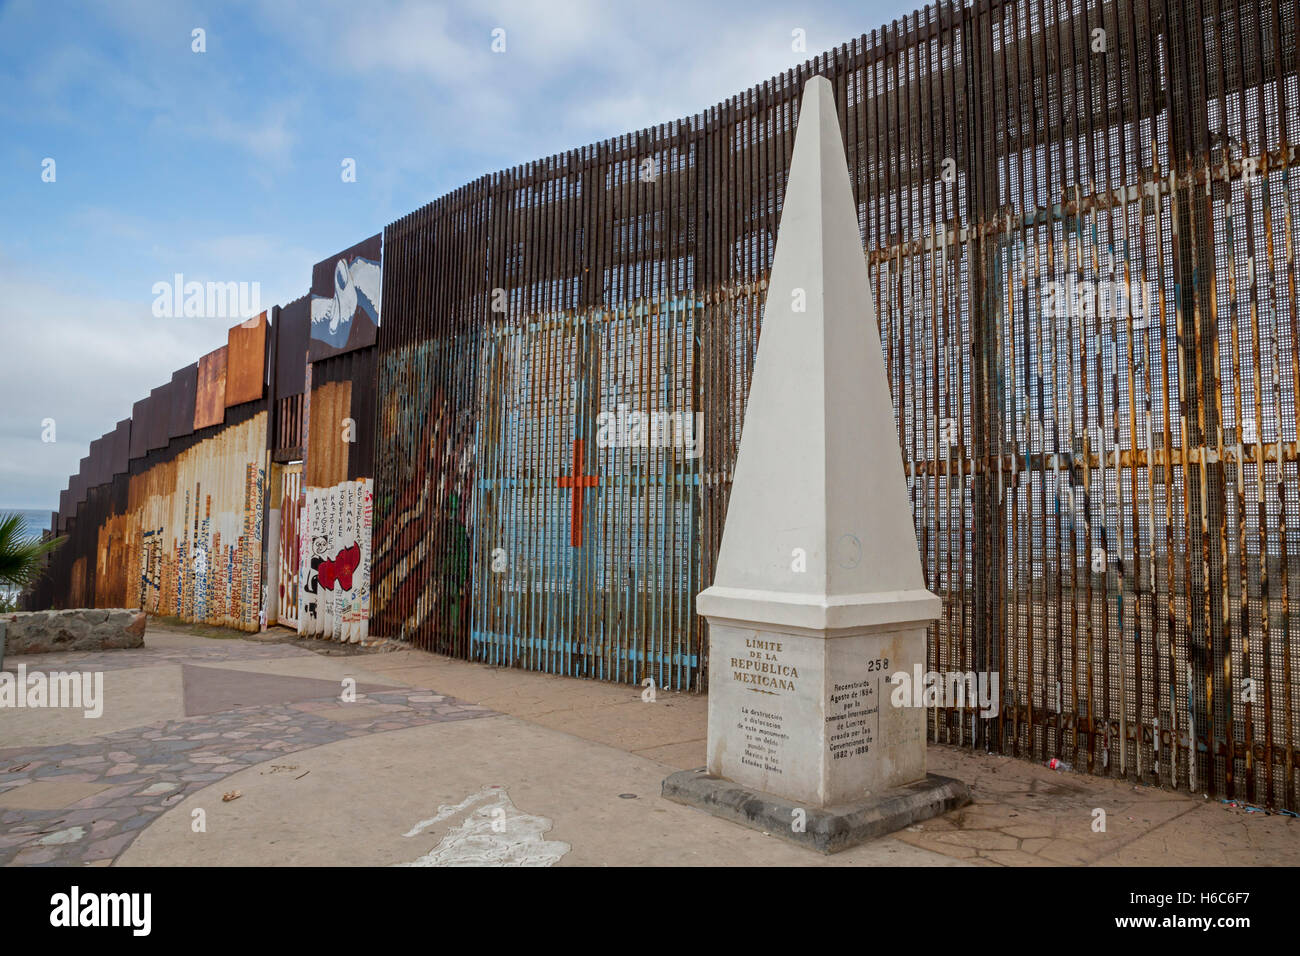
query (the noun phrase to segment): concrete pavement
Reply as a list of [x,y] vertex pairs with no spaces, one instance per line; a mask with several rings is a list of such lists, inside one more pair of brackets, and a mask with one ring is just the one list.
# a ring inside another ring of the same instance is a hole
[[[959,811],[833,857],[825,857],[659,798],[659,783],[667,773],[704,764],[706,697],[661,691],[648,703],[639,688],[488,667],[408,649],[359,653],[273,631],[259,638],[199,636],[186,628],[151,624],[143,650],[8,658],[6,668],[104,671],[105,713],[96,720],[67,709],[0,709],[0,862],[12,865],[475,865],[1196,865],[1300,863],[1300,819],[1247,813],[1204,798],[1045,769],[1022,761],[930,746],[929,769],[970,783],[975,802]],[[1098,810],[1105,812],[1105,830],[1095,829]]]

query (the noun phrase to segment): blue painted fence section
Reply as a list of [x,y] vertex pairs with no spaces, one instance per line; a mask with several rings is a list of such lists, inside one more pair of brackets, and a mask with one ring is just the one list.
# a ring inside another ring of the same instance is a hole
[[487,335],[479,361],[480,416],[477,431],[471,655],[474,659],[561,674],[680,689],[696,689],[700,674],[702,629],[694,613],[694,595],[699,591],[702,419],[698,414],[698,335],[702,304],[683,299],[663,305],[639,303],[620,311],[565,314],[502,324]]

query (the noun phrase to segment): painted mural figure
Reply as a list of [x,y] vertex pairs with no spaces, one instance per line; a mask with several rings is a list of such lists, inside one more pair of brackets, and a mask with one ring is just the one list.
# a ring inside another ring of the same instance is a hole
[[333,275],[334,293],[332,298],[317,296],[312,299],[311,337],[336,348],[346,347],[352,329],[352,321],[358,309],[362,310],[374,324],[378,324],[380,307],[382,279],[380,263],[358,256],[351,259],[341,258],[336,262]]
[[[328,538],[323,535],[311,536],[309,566],[309,570],[302,585],[302,592],[312,595],[310,599],[305,599],[300,612],[305,618],[314,619],[318,617],[320,596],[319,587],[319,573],[321,566],[328,562]],[[332,582],[327,589],[332,588]]]

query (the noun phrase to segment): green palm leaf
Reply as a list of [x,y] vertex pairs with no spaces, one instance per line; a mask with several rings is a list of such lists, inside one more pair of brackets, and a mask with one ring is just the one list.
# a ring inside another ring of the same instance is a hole
[[64,536],[44,541],[36,536],[23,536],[23,520],[20,514],[0,514],[0,583],[20,587],[26,587],[35,581],[44,572],[44,557],[64,542]]

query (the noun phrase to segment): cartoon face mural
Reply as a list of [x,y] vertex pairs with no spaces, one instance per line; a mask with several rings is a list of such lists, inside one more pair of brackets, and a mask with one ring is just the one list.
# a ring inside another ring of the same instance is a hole
[[382,281],[382,271],[380,262],[381,238],[377,235],[314,267],[311,294],[311,323],[308,359],[314,362],[338,354],[374,344],[380,316]]
[[302,590],[305,596],[302,607],[302,615],[309,620],[319,617],[319,568],[327,560],[328,538],[324,535],[308,536],[309,545],[308,562],[304,565],[310,569],[303,579]]

